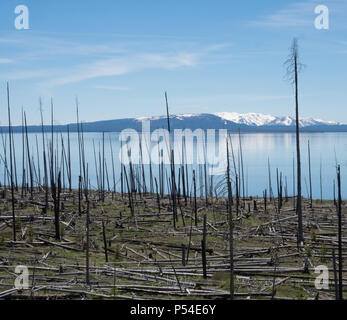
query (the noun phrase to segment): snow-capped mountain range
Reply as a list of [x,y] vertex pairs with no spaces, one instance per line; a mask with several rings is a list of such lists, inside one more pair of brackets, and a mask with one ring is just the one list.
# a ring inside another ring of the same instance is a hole
[[[295,132],[295,118],[288,116],[279,117],[257,113],[216,112],[218,113],[182,114],[170,115],[170,123],[172,129],[189,129],[194,130],[200,128],[204,130],[211,129],[226,129],[230,131],[255,132]],[[83,122],[83,128],[84,132],[121,132],[122,130],[131,128],[137,131],[143,131],[143,120],[150,120],[150,131],[162,128],[167,129],[167,117],[164,115],[162,116],[118,119],[90,122]],[[347,132],[347,124],[343,124],[338,122],[311,118],[301,118],[300,123],[301,131],[308,132]],[[54,131],[67,131],[67,125],[54,125]],[[28,126],[28,132],[41,132],[41,126]],[[77,127],[76,122],[68,125],[70,132],[77,132]],[[22,126],[12,126],[13,132],[22,132]],[[4,132],[8,132],[8,126],[1,126],[0,131]],[[44,130],[51,131],[51,126],[45,126]]]
[[[215,115],[220,117],[220,118],[240,124],[245,124],[251,126],[274,126],[278,125],[285,126],[295,126],[295,118],[287,116],[279,117],[257,113],[246,113],[242,114],[234,112],[221,112],[219,113],[214,113]],[[339,125],[340,123],[333,121],[325,121],[320,119],[308,118],[303,118],[299,120],[300,127],[303,127],[315,125]]]
[[[237,124],[249,126],[259,126],[257,127],[266,126],[295,126],[295,118],[288,116],[279,117],[271,115],[258,113],[247,113],[225,112],[216,112],[218,113],[204,114],[184,114],[172,115],[169,117],[173,120],[182,121],[188,121],[194,119],[204,118],[207,116],[214,116],[225,122],[223,123],[227,125],[229,121],[230,122]],[[333,121],[327,121],[319,119],[309,118],[301,118],[299,121],[300,127],[305,127],[319,125],[341,125],[341,123]],[[156,116],[154,117],[144,117],[136,118],[137,121],[141,121],[145,120],[156,121],[166,119],[166,116]]]

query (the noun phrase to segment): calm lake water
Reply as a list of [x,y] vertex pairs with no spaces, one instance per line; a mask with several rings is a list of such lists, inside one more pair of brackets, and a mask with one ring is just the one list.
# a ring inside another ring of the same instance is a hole
[[[276,196],[276,168],[282,173],[283,185],[287,185],[288,195],[293,195],[293,157],[295,157],[295,134],[289,133],[243,133],[241,137],[242,155],[244,167],[243,173],[244,179],[244,187],[246,195],[261,196],[265,189],[269,189],[268,166],[268,159],[270,163],[272,189]],[[341,165],[342,196],[347,199],[347,133],[301,133],[302,186],[303,196],[307,197],[309,190],[308,149],[308,140],[311,148],[311,165],[313,197],[320,199],[320,167],[322,176],[322,194],[324,199],[333,199],[333,184],[336,179],[336,163]],[[121,146],[119,133],[105,133],[105,160],[109,178],[109,183],[113,189],[112,164],[110,141],[112,142],[117,191],[120,191],[120,150]],[[88,163],[90,184],[92,188],[97,188],[97,184],[94,151],[95,146],[97,164],[99,167],[99,149],[102,154],[102,133],[84,133],[85,155]],[[186,140],[186,157],[190,158],[193,164],[189,166],[189,173],[188,178],[191,183],[193,169],[195,169],[198,188],[198,193],[204,193],[204,166],[198,164],[199,160],[198,151],[200,142]],[[28,136],[32,160],[35,165],[36,175],[38,178],[38,168],[36,139],[37,139],[41,173],[41,180],[43,171],[42,158],[42,138],[40,134],[30,133]],[[78,138],[76,133],[70,133],[72,175],[73,187],[77,186],[79,171]],[[22,165],[22,134],[14,134],[18,181],[21,181]],[[7,138],[7,159],[9,159],[8,136],[3,134],[0,149],[0,183],[4,182],[5,159],[4,144]],[[153,175],[158,176],[158,166],[154,163],[158,161],[158,142],[152,142],[149,147],[142,147],[142,149],[151,149],[153,169]],[[239,134],[231,134],[236,170],[238,170],[240,156],[239,139]],[[209,173],[213,173],[213,185],[215,186],[223,179],[224,167],[214,165],[213,169],[210,162]],[[63,137],[66,150],[67,150],[67,133],[55,134],[54,140],[58,147],[58,154],[61,155],[61,137]],[[210,159],[212,153],[211,145],[214,141],[213,136],[201,150],[205,150]],[[218,139],[215,147],[224,150],[219,150],[225,165],[225,143],[218,144]],[[168,143],[164,142],[163,154],[168,160]],[[182,145],[175,152],[176,160],[182,156]],[[149,164],[145,165],[148,188],[149,188]],[[46,135],[46,143],[50,142],[50,134]],[[168,175],[170,171],[169,165],[165,165]],[[212,179],[208,176],[209,185]],[[128,156],[125,151],[123,158]],[[139,143],[135,139],[135,145]],[[175,172],[178,173],[178,165]],[[104,183],[107,189],[107,182]],[[127,144],[123,144],[124,149]]]

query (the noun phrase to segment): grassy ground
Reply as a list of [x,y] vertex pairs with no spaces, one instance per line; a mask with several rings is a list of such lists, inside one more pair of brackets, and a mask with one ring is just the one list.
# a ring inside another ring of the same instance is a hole
[[[209,199],[209,205],[202,199],[198,199],[198,221],[194,220],[193,200],[188,198],[187,205],[181,197],[178,208],[178,218],[175,229],[169,197],[161,199],[159,212],[155,195],[133,195],[135,212],[131,214],[127,195],[107,193],[103,203],[96,191],[90,191],[90,231],[89,268],[90,282],[86,282],[86,205],[83,199],[81,215],[78,211],[78,192],[65,190],[61,198],[60,226],[61,240],[55,239],[53,203],[49,203],[48,211],[43,215],[44,194],[36,189],[31,197],[29,193],[21,197],[20,190],[16,194],[15,212],[16,216],[16,242],[13,241],[10,193],[0,195],[0,293],[12,289],[16,278],[15,268],[19,265],[29,266],[29,288],[5,295],[5,299],[186,299],[228,299],[230,286],[229,226],[225,198]],[[285,199],[279,211],[277,199],[268,200],[265,212],[263,199],[247,198],[240,201],[239,215],[237,217],[233,206],[234,230],[234,278],[236,299],[335,299],[335,294],[332,255],[332,247],[337,257],[337,218],[335,204],[331,201],[313,201],[313,209],[305,199],[303,203],[305,246],[299,251],[296,243],[297,219],[293,206],[293,199]],[[314,286],[317,275],[314,270],[317,265],[326,265],[329,269],[330,289],[319,290]],[[207,218],[207,278],[203,277],[201,246],[204,214]],[[107,250],[107,263],[104,246],[102,222],[104,221]],[[182,262],[183,248],[185,258]]]

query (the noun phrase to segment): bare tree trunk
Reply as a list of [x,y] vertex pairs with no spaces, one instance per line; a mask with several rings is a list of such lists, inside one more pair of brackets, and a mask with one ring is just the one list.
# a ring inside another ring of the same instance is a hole
[[205,213],[203,220],[203,238],[201,242],[202,246],[202,258],[203,272],[203,276],[205,280],[207,277],[207,268],[206,251],[206,235],[207,231],[206,226],[206,215]]
[[171,173],[171,191],[173,210],[173,223],[175,230],[176,228],[177,214],[176,193],[175,171],[174,151],[171,145],[171,131],[170,122],[169,109],[168,102],[167,93],[165,92],[166,107],[169,136],[170,155]]
[[9,89],[9,85],[7,82],[7,94],[8,110],[9,134],[10,156],[10,172],[11,190],[11,194],[12,214],[12,219],[13,237],[13,241],[16,241],[16,232],[15,213],[15,206],[14,191],[13,170],[12,149],[13,145],[12,144],[12,132],[11,123],[10,106]]
[[287,62],[288,66],[287,72],[289,76],[293,82],[295,88],[295,92],[296,130],[296,145],[297,167],[297,198],[296,211],[298,218],[298,227],[297,242],[298,248],[301,247],[304,241],[303,233],[302,216],[302,204],[301,181],[301,171],[300,148],[300,141],[299,118],[299,111],[298,88],[298,69],[301,65],[298,61],[298,48],[297,41],[298,40],[294,39],[292,44],[291,55]]
[[102,221],[102,225],[103,237],[104,246],[105,260],[106,264],[108,261],[108,255],[107,248],[106,233],[104,221]]
[[339,275],[339,300],[343,300],[343,268],[342,247],[342,216],[341,207],[342,203],[341,196],[341,183],[340,170],[340,166],[338,166],[337,169],[337,173],[338,193],[338,251],[339,271],[338,269]]
[[90,285],[89,266],[89,206],[88,191],[86,191],[86,284],[89,285]]
[[333,264],[334,280],[335,297],[335,300],[339,300],[339,295],[338,284],[338,280],[336,266],[335,250],[333,247],[332,252]]
[[194,198],[194,213],[195,227],[197,227],[198,220],[197,213],[197,208],[196,191],[196,185],[195,170],[193,170],[193,182]]
[[312,185],[311,168],[311,158],[310,147],[310,143],[308,139],[308,154],[309,170],[309,179],[310,195],[310,208],[312,208]]
[[320,158],[320,201],[322,204],[322,197],[323,199],[322,192],[322,161]]
[[300,245],[303,241],[302,216],[302,209],[301,186],[301,172],[300,149],[300,143],[299,122],[298,99],[298,85],[297,62],[297,58],[296,54],[294,58],[295,60],[295,86],[296,108],[296,139],[297,161],[297,203],[296,210],[298,217],[298,245]]
[[230,176],[229,152],[228,144],[227,142],[227,178],[228,200],[228,207],[229,229],[229,242],[230,264],[230,297],[233,301],[234,297],[234,271],[233,250],[233,231],[232,210],[232,194]]

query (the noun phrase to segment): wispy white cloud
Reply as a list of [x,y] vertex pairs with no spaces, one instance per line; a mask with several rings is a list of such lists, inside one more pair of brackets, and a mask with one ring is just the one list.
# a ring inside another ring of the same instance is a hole
[[299,2],[290,4],[289,6],[269,15],[261,17],[258,20],[250,22],[251,25],[267,27],[302,27],[312,25],[314,20],[312,18],[314,15],[314,9],[317,4],[316,1],[308,1],[304,2]]
[[31,51],[31,56],[41,57],[42,55],[49,56],[82,56],[103,55],[118,54],[126,52],[125,43],[113,44],[90,44],[51,38],[37,38],[33,40],[35,44]]
[[1,43],[10,44],[21,43],[25,41],[23,39],[13,38],[6,37],[2,37],[1,39],[0,37],[0,45]]
[[[315,18],[317,15],[314,10],[319,5],[325,5],[328,7],[330,15],[333,15],[335,23],[340,22],[340,25],[345,19],[345,13],[347,8],[347,4],[346,0],[327,0],[323,1],[319,0],[309,0],[303,1],[294,2],[276,12],[261,17],[248,23],[254,26],[267,27],[304,27],[313,26]],[[345,23],[343,22],[343,26]]]
[[85,43],[61,39],[32,36],[27,36],[25,39],[20,36],[14,39],[10,38],[0,38],[0,47],[6,48],[8,50],[12,50],[16,58],[19,63],[26,63],[29,61],[46,61],[50,59],[62,59],[85,58],[92,57],[97,58],[108,57],[111,55],[127,53],[127,43],[105,43],[101,44],[95,43]]
[[183,53],[170,54],[148,53],[125,56],[110,58],[101,60],[87,64],[80,65],[75,67],[64,75],[55,77],[44,84],[47,86],[51,86],[51,87],[68,84],[90,79],[113,76],[118,76],[145,69],[174,69],[182,67],[194,67],[198,62],[198,54],[181,52]]
[[131,90],[127,87],[118,86],[106,85],[96,85],[95,88],[97,89],[101,89],[115,91],[126,91]]
[[11,59],[5,58],[0,58],[0,64],[9,64],[15,62]]
[[190,104],[202,104],[207,102],[209,104],[214,104],[218,105],[219,102],[224,101],[239,101],[254,102],[265,101],[263,102],[272,101],[276,101],[292,99],[291,95],[259,94],[255,94],[246,93],[242,94],[230,94],[208,95],[201,95],[198,97],[184,98],[175,100],[176,103],[185,104],[189,105]]
[[[138,39],[125,40],[114,43],[109,41],[95,43],[95,38],[90,42],[81,40],[77,41],[58,38],[48,38],[32,36],[25,39],[19,36],[17,38],[0,38],[0,45],[11,41],[12,51],[16,53],[14,57],[15,65],[1,74],[0,78],[8,80],[41,79],[36,83],[40,90],[48,91],[56,87],[97,78],[118,76],[150,69],[165,70],[173,70],[181,68],[191,68],[203,63],[208,64],[223,59],[220,53],[225,53],[231,45],[230,43],[216,43],[204,45],[195,42],[169,41],[145,42]],[[95,88],[107,90],[126,90],[122,87],[112,86],[103,86],[95,84]],[[25,41],[24,50],[17,50],[18,45],[21,41]],[[0,59],[0,63],[10,63],[9,60]],[[32,69],[27,69],[28,60],[33,67]]]
[[28,79],[41,78],[49,76],[53,72],[50,70],[18,70],[10,72],[2,73],[1,74],[1,79],[10,80],[24,80]]

